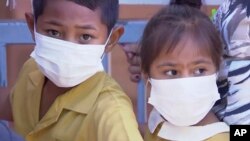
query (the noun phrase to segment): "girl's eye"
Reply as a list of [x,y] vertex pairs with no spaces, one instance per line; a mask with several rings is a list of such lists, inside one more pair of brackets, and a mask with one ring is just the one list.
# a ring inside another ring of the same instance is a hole
[[177,75],[177,71],[175,70],[167,70],[169,71],[165,71],[165,74],[168,76],[176,76]]
[[92,36],[88,34],[85,34],[81,36],[80,39],[82,41],[88,41],[92,39]]
[[59,38],[61,37],[61,33],[55,30],[53,30],[49,29],[48,31],[47,29],[47,32],[50,37]]
[[196,69],[194,72],[194,75],[197,76],[204,75],[206,73],[206,69],[202,68],[198,68],[200,69]]

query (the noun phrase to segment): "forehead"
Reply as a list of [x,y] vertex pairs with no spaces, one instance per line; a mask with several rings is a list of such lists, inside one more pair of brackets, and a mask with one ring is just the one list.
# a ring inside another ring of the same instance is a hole
[[43,11],[43,14],[38,17],[38,19],[40,18],[48,20],[56,20],[62,22],[60,23],[75,24],[91,24],[97,26],[104,26],[104,25],[101,20],[101,14],[99,9],[97,8],[96,10],[92,10],[84,6],[78,4],[72,1],[66,0],[47,0]]
[[177,60],[185,62],[190,61],[194,61],[197,59],[205,58],[211,60],[212,60],[212,58],[208,45],[209,44],[203,43],[200,41],[191,36],[185,35],[187,36],[183,36],[180,40],[171,50],[166,50],[170,47],[164,47],[162,51],[160,52],[159,57],[162,58],[162,57],[166,58],[170,60]]

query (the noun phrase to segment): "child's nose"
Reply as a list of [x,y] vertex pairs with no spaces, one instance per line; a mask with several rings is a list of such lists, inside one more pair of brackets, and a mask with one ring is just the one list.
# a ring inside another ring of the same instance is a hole
[[190,73],[188,70],[184,70],[182,73],[182,76],[180,76],[184,78],[185,77],[191,77],[193,75],[191,74]]
[[66,34],[63,40],[75,43],[79,43],[78,42],[74,36],[75,35],[72,35],[68,34],[67,36]]

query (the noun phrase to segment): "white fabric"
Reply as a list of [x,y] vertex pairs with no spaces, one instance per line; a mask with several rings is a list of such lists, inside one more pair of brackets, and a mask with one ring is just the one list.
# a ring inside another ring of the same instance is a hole
[[220,97],[216,83],[216,74],[213,75],[197,77],[180,78],[176,79],[168,79],[160,80],[150,79],[151,84],[152,86],[150,96],[148,103],[154,106],[155,109],[167,120],[171,123],[178,126],[188,126],[193,125],[197,123],[204,118],[211,109],[215,103]]
[[164,122],[158,134],[158,136],[164,139],[178,141],[199,141],[204,140],[216,135],[217,134],[225,132],[229,132],[229,128],[227,124],[223,122],[218,122],[203,126],[188,126],[186,127],[176,126],[164,120],[161,116],[157,111],[156,109],[153,109],[149,117],[148,126],[151,133],[155,133],[154,132],[158,125],[162,122]]
[[155,133],[153,132],[155,131],[157,127],[160,123],[165,121],[154,107],[153,109],[150,113],[148,123],[149,130],[151,133]]
[[38,33],[35,33],[35,37],[36,45],[34,50],[31,55],[35,60],[39,67],[42,73],[56,85],[59,87],[72,87],[77,85],[86,80],[92,76],[96,73],[104,70],[103,67],[101,58],[104,52],[107,42],[103,45],[85,44],[83,45],[70,42],[49,37],[42,35]]

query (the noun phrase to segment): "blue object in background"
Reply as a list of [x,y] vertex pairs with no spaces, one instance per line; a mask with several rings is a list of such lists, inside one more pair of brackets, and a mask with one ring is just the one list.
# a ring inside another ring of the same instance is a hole
[[6,65],[7,67],[6,60],[6,51],[5,44],[0,42],[0,86],[5,86],[6,88],[7,84],[7,78]]
[[27,25],[25,21],[17,20],[0,20],[0,87],[6,87],[8,83],[7,78],[7,73],[6,54],[6,44],[13,44],[18,43],[16,44],[29,43],[34,43],[32,37],[30,33]]
[[140,40],[142,35],[147,22],[147,21],[142,20],[144,21],[139,20],[141,21],[121,21],[117,24],[122,24],[124,27],[124,31],[125,31],[123,35],[121,37],[119,42],[122,43],[136,43]]

